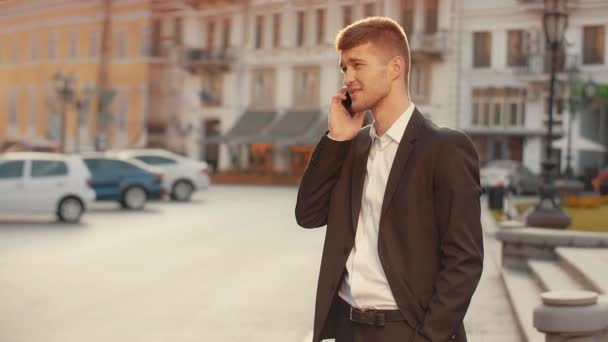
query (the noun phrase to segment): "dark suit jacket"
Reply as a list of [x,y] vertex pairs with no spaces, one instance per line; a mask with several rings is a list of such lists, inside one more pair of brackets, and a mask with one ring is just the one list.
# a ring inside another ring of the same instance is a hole
[[[378,245],[378,254],[399,309],[413,330],[414,342],[466,341],[463,319],[482,273],[483,259],[483,244],[480,220],[480,193],[478,156],[469,138],[459,131],[438,127],[415,109],[397,151],[388,179],[381,212]],[[335,324],[337,291],[342,281],[346,261],[353,246],[362,196],[366,165],[371,144],[368,125],[352,141],[336,142],[324,135],[316,147],[300,184],[295,212],[298,224],[306,228],[327,227],[318,284],[315,314],[313,342],[335,337]]]

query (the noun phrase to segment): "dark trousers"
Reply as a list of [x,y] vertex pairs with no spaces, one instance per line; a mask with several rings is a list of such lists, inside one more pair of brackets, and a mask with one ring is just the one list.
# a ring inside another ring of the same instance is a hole
[[414,336],[414,329],[406,321],[386,322],[384,326],[377,326],[359,323],[351,321],[344,312],[339,312],[338,316],[335,342],[407,342],[412,340]]

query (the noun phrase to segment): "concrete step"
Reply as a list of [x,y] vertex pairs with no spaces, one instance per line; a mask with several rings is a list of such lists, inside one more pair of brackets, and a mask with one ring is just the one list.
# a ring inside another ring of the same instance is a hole
[[541,304],[541,289],[529,270],[503,267],[501,272],[504,283],[508,293],[510,303],[515,313],[518,324],[527,342],[545,342],[545,335],[536,330],[533,325],[533,313],[535,308]]
[[527,263],[532,275],[536,280],[540,288],[543,292],[547,291],[582,290],[587,290],[586,286],[570,274],[558,261],[548,260],[534,260],[530,259]]
[[608,273],[606,265],[608,264],[608,249],[604,248],[581,248],[559,247],[555,249],[560,262],[566,270],[567,269],[585,285],[587,289],[595,291],[601,294],[608,294]]

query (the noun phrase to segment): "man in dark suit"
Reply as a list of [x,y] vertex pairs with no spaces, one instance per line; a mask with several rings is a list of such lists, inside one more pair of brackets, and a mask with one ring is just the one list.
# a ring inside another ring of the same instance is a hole
[[[345,86],[332,99],[329,115],[329,130],[317,145],[300,185],[295,213],[298,224],[306,228],[327,227],[317,291],[313,342],[335,337],[337,342],[421,342],[466,341],[463,319],[482,273],[483,245],[480,217],[480,193],[478,156],[469,138],[459,131],[438,127],[420,113],[411,102],[408,89],[410,62],[409,48],[404,30],[389,18],[371,17],[357,22],[343,29],[337,36],[336,48],[340,54]],[[370,109],[375,120],[372,125],[362,128],[364,111]],[[342,104],[347,90],[352,99],[352,116]]]

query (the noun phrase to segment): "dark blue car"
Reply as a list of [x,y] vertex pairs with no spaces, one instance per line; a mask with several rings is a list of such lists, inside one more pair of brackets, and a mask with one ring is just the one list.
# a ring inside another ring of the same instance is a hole
[[96,194],[96,201],[118,201],[124,209],[140,210],[144,208],[147,200],[160,199],[164,194],[162,183],[163,176],[161,172],[156,172],[144,164],[130,161],[121,160],[116,158],[105,156],[84,156],[83,159],[91,173],[91,180],[92,186]]

